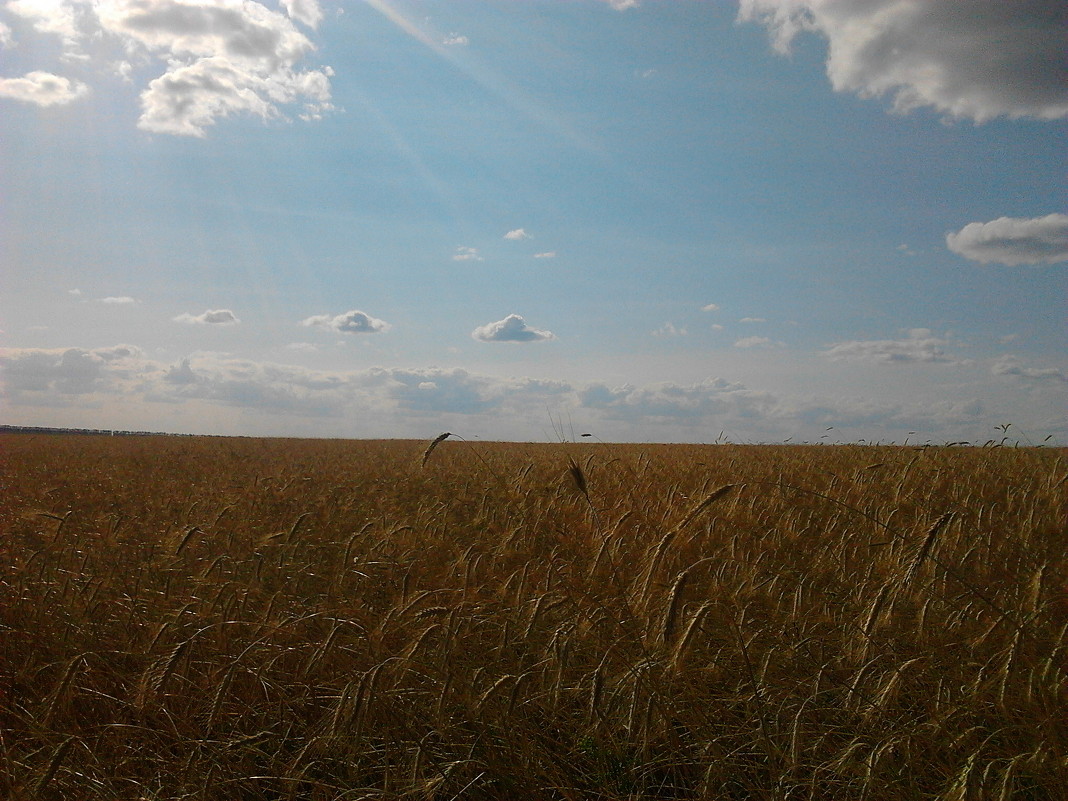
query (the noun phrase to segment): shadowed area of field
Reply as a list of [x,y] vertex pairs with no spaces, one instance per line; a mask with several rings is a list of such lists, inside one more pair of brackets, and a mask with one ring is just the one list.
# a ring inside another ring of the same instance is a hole
[[532,445],[442,441],[424,458],[429,443],[4,434],[0,440],[0,796],[11,799],[940,799],[1061,799],[1068,782],[1066,531],[1066,463],[1063,451],[1044,449],[556,444]]

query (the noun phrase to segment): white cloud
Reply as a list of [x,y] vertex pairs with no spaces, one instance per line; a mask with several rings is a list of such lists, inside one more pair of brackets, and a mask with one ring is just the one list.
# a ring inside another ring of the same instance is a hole
[[317,0],[280,0],[289,17],[311,28],[316,28],[324,16]]
[[734,347],[744,349],[770,347],[773,343],[768,337],[752,336],[739,339],[734,343]]
[[9,0],[5,6],[8,11],[30,21],[35,31],[59,36],[67,47],[71,47],[79,35],[78,15],[80,16],[82,3],[75,0]]
[[293,19],[314,28],[323,16],[317,0],[282,0],[288,16],[254,0],[13,0],[7,4],[8,10],[31,21],[36,31],[60,36],[66,59],[87,59],[81,48],[91,45],[94,52],[109,46],[117,48],[112,62],[158,63],[164,69],[141,94],[142,113],[137,126],[150,132],[201,137],[217,120],[240,112],[266,119],[282,118],[281,106],[302,102],[301,118],[314,119],[333,108],[330,102],[330,68],[300,69],[297,65],[315,49],[311,41],[294,25]]
[[68,294],[75,296],[79,296],[83,295],[81,290],[77,288],[73,288],[73,289],[68,290]]
[[452,261],[483,261],[483,259],[476,248],[462,246],[457,248],[456,252],[452,257]]
[[720,324],[713,324],[710,326],[711,330],[719,331],[724,330],[724,326]]
[[[724,428],[734,441],[777,441],[821,437],[829,425],[840,438],[964,440],[983,441],[992,421],[1005,419],[1006,407],[989,394],[980,402],[972,390],[957,392],[951,402],[919,396],[906,402],[838,394],[832,397],[783,396],[716,377],[697,382],[615,386],[597,381],[580,384],[526,377],[504,378],[473,373],[457,368],[373,368],[357,371],[333,371],[242,359],[211,353],[194,353],[169,364],[152,360],[135,346],[121,345],[109,348],[5,349],[0,355],[9,418],[28,425],[65,425],[64,419],[93,428],[129,428],[134,418],[142,428],[199,431],[219,420],[220,433],[282,433],[299,431],[328,436],[431,436],[445,429],[498,438],[536,439],[544,424],[546,408],[572,416],[576,425],[609,441],[713,441]],[[1013,424],[1045,433],[1068,433],[1048,393],[1012,391]],[[1020,365],[1012,356],[995,363],[994,374],[1064,386],[1064,371]]]
[[737,322],[747,324],[760,323],[764,323],[768,321],[764,318],[756,317],[744,317]]
[[101,303],[112,305],[123,305],[136,303],[136,301],[133,297],[127,296],[110,296],[99,299]]
[[455,33],[450,33],[442,39],[442,44],[446,46],[465,46],[469,45],[469,39],[467,36]]
[[686,329],[682,328],[677,328],[670,322],[665,322],[663,326],[651,332],[653,336],[662,337],[678,337],[685,336],[687,333]]
[[300,323],[304,326],[324,328],[339,333],[360,334],[385,332],[391,328],[390,324],[358,310],[351,310],[335,316],[325,315],[318,315],[307,318]]
[[720,310],[720,306],[714,303],[710,303],[701,307],[701,311],[708,312],[714,312]]
[[522,317],[516,314],[510,314],[504,319],[478,327],[471,333],[474,339],[485,342],[530,342],[551,340],[557,338],[551,332],[532,328],[527,325]]
[[11,47],[14,43],[14,39],[10,27],[0,20],[0,49]]
[[834,360],[847,360],[852,359],[885,363],[928,362],[946,363],[953,361],[946,354],[944,348],[950,344],[947,339],[934,336],[930,329],[918,328],[909,330],[907,338],[896,340],[859,340],[834,343],[825,351],[825,355]]
[[995,262],[1007,265],[1038,264],[1068,261],[1068,214],[1055,213],[1037,218],[1016,218],[1002,217],[986,223],[974,222],[963,227],[960,231],[947,234],[946,241],[950,250],[969,259],[983,263]]
[[1009,376],[1036,381],[1051,381],[1061,383],[1068,382],[1068,373],[1058,368],[1039,368],[1024,366],[1015,356],[1006,355],[999,358],[991,367],[991,371],[994,375]]
[[140,375],[144,353],[136,346],[120,345],[112,347],[88,350],[80,348],[54,349],[9,349],[0,359],[3,370],[6,396],[12,404],[32,403],[48,406],[62,406],[72,402],[74,396],[99,393],[108,394],[120,392],[127,381]]
[[522,227],[517,229],[511,230],[506,233],[503,238],[507,240],[517,241],[529,239],[533,239],[532,235],[527,232]]
[[551,259],[556,258],[557,255],[556,251],[547,251],[545,252],[541,252],[534,254],[533,258],[540,259]]
[[189,313],[184,313],[172,318],[176,322],[191,324],[232,325],[240,322],[232,310],[226,309],[221,309],[217,310],[208,310],[198,315],[193,315]]
[[611,8],[618,11],[622,11],[639,7],[639,0],[605,0]]
[[89,88],[84,84],[65,77],[42,71],[32,71],[19,78],[0,78],[0,97],[11,99],[44,107],[68,104],[89,93]]
[[761,22],[769,28],[776,50],[787,53],[794,38],[802,32],[817,32],[828,38],[827,74],[835,90],[853,92],[863,97],[892,96],[894,109],[905,112],[920,107],[932,107],[951,116],[983,122],[1002,115],[1012,118],[1029,117],[1050,120],[1068,116],[1068,64],[1064,57],[1068,40],[1068,6],[1061,0],[1031,0],[1016,2],[997,0],[740,0],[739,20]]
[[634,420],[649,418],[684,418],[699,419],[729,415],[737,417],[763,417],[776,414],[777,399],[768,393],[749,390],[744,385],[718,378],[693,384],[661,383],[636,387],[629,385],[614,387],[601,383],[591,383],[579,393],[581,406],[600,410],[611,418]]

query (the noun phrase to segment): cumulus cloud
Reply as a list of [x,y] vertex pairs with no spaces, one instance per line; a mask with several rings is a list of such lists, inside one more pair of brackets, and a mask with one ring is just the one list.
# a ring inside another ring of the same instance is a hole
[[217,310],[208,310],[198,315],[193,315],[189,313],[184,313],[172,318],[176,322],[191,324],[230,325],[236,324],[240,322],[232,310],[226,309],[221,309]]
[[[139,128],[156,133],[202,137],[217,120],[239,113],[251,114],[266,120],[282,117],[281,107],[302,102],[304,119],[314,119],[330,109],[330,68],[302,69],[299,65],[314,49],[314,45],[294,24],[293,19],[313,29],[323,17],[317,0],[282,0],[287,15],[252,0],[10,0],[6,9],[30,21],[37,32],[59,36],[67,59],[87,59],[83,49],[91,44],[95,52],[109,45],[116,46],[115,63],[162,64],[163,71],[142,91]],[[30,73],[48,77],[49,97],[64,98],[85,90],[47,73]]]
[[895,340],[857,340],[834,343],[823,353],[833,360],[848,360],[852,359],[885,363],[931,362],[947,363],[953,361],[946,354],[944,348],[950,344],[947,339],[935,336],[929,329],[917,328],[908,331],[906,338]]
[[701,311],[708,312],[714,312],[720,310],[720,306],[714,303],[710,303],[701,307]]
[[31,71],[22,77],[16,78],[0,78],[0,97],[11,99],[44,107],[68,104],[88,94],[89,88],[84,84],[65,77],[42,71]]
[[476,248],[472,247],[460,246],[456,251],[452,257],[452,261],[483,261],[483,259]]
[[324,16],[317,0],[281,0],[281,4],[285,9],[289,17],[311,28],[316,28]]
[[368,334],[388,331],[391,327],[389,323],[371,316],[362,311],[356,310],[351,310],[335,316],[325,315],[318,315],[307,318],[300,323],[304,326],[322,328],[340,333],[357,334]]
[[133,297],[127,296],[108,296],[100,299],[101,303],[112,305],[124,305],[137,303]]
[[557,338],[550,332],[529,327],[521,316],[516,314],[510,314],[504,319],[478,327],[471,333],[474,339],[485,342],[513,342],[520,343],[551,340]]
[[1037,218],[1016,218],[1002,217],[986,223],[971,222],[959,231],[947,234],[946,241],[950,250],[969,259],[983,263],[994,262],[1011,266],[1027,264],[1034,265],[1068,261],[1068,214],[1056,213]]
[[809,0],[740,0],[739,20],[761,22],[769,28],[776,50],[787,53],[794,38],[802,32],[816,32],[828,39],[827,73],[834,89],[871,97],[891,95],[894,109],[905,112],[921,107],[932,107],[951,116],[983,122],[1003,115],[1011,118],[1030,117],[1048,120],[1068,117],[1068,63],[1063,56],[1068,48],[1068,6],[1061,0],[1028,0],[1019,3],[1002,0]]
[[442,39],[442,44],[446,46],[465,46],[469,45],[469,39],[467,36],[455,33],[450,33]]
[[996,360],[990,370],[995,375],[1008,376],[1035,381],[1063,383],[1068,382],[1068,373],[1058,368],[1037,368],[1024,365],[1013,355],[1005,355]]
[[14,44],[14,39],[10,27],[0,20],[0,49],[10,47]]
[[507,240],[518,241],[534,238],[527,232],[522,227],[517,229],[511,230],[506,233],[503,238]]

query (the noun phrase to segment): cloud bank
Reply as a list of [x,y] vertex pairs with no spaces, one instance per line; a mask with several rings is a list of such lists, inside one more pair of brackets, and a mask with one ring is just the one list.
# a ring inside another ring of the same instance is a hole
[[982,263],[994,262],[1011,266],[1045,264],[1068,261],[1068,214],[1055,213],[1039,218],[1016,218],[1002,217],[986,223],[974,222],[965,226],[959,231],[947,234],[946,241],[950,250],[969,259]]
[[776,51],[787,53],[794,38],[803,32],[817,32],[828,40],[827,74],[835,90],[867,97],[891,96],[894,109],[903,112],[929,106],[952,117],[984,122],[1000,116],[1049,120],[1068,117],[1068,5],[1061,0],[911,0],[740,0],[739,20],[760,22],[769,29]]
[[[714,441],[724,428],[737,439],[767,441],[820,436],[831,425],[844,437],[850,427],[860,436],[903,439],[908,432],[926,432],[938,439],[988,439],[990,418],[1001,416],[976,397],[963,394],[952,401],[917,400],[906,403],[865,398],[785,396],[715,377],[692,383],[662,383],[618,386],[602,382],[574,383],[526,377],[494,377],[456,368],[372,368],[355,371],[326,371],[197,352],[172,364],[153,360],[136,346],[120,345],[108,348],[6,349],[0,356],[9,419],[27,420],[26,424],[67,425],[59,420],[88,420],[87,427],[128,428],[130,410],[156,430],[181,417],[200,427],[210,420],[229,420],[234,433],[246,433],[263,419],[262,427],[272,432],[299,430],[327,436],[425,436],[445,430],[483,431],[496,437],[538,438],[547,409],[564,412],[603,438],[624,441]],[[997,375],[1028,382],[1037,391],[1062,391],[1064,371],[1024,366],[1008,355],[988,369]],[[1062,418],[1054,421],[1040,411],[1031,421],[1018,416],[1013,422],[1047,432],[1068,433]],[[44,421],[33,412],[48,409]]]

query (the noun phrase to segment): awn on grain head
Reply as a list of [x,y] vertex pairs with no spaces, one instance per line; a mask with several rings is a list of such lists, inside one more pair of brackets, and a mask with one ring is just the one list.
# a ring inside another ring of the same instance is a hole
[[422,455],[421,466],[425,466],[430,456],[436,447],[444,440],[451,436],[451,432],[444,432],[432,440]]

